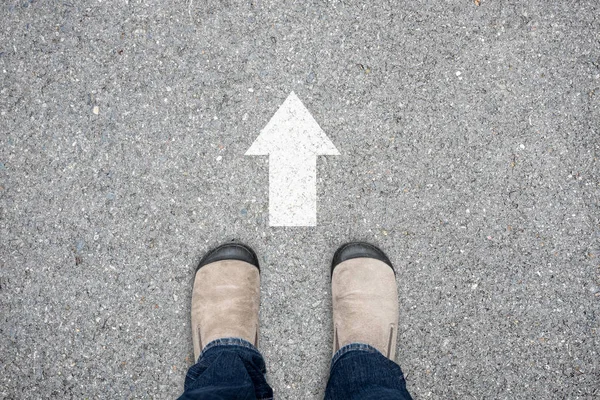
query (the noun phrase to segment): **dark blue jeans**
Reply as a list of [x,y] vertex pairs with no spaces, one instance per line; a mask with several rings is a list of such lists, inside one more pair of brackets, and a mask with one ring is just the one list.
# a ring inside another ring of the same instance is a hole
[[[190,368],[186,377],[184,392],[180,399],[241,400],[260,400],[273,399],[273,392],[265,378],[266,368],[262,356],[252,344],[244,340],[235,338],[227,338],[213,341],[206,346],[199,358],[198,363]],[[399,365],[388,359],[374,348],[366,344],[354,343],[343,347],[333,356],[330,375],[325,394],[325,400],[412,400],[406,388],[404,377]]]

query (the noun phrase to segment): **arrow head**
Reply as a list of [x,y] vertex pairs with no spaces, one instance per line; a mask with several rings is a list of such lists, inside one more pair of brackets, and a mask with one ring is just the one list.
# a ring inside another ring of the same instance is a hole
[[298,153],[318,155],[339,155],[339,152],[294,92],[292,91],[267,124],[261,131],[258,137],[247,151],[245,155],[266,155],[276,153]]

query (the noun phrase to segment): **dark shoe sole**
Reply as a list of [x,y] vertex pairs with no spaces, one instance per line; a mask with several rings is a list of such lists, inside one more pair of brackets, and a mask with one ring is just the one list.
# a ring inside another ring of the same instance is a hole
[[374,245],[364,242],[351,242],[340,246],[333,256],[331,267],[331,275],[337,265],[345,261],[357,258],[371,258],[379,260],[387,264],[394,270],[392,263],[383,251]]
[[238,260],[243,261],[255,266],[260,271],[258,259],[253,249],[246,245],[241,243],[232,242],[223,244],[209,251],[201,260],[196,270],[196,271],[205,265],[219,261],[228,260]]

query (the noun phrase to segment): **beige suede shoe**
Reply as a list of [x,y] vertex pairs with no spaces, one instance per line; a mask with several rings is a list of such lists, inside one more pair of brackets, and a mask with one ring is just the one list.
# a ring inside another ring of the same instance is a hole
[[192,297],[191,316],[192,330],[195,359],[197,360],[204,346],[216,339],[230,337],[241,338],[257,346],[260,294],[260,284],[259,265],[256,255],[252,249],[242,244],[236,243],[227,243],[211,251],[201,260],[196,273]]
[[356,242],[343,245],[336,251],[332,263],[332,284],[334,339],[333,353],[349,343],[365,343],[374,347],[391,360],[395,359],[398,322],[398,301],[395,274],[391,263],[385,254],[378,248],[367,243]]

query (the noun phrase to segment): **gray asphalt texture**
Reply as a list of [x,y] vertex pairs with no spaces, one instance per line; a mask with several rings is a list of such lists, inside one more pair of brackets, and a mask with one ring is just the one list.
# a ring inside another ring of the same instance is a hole
[[[262,264],[261,350],[267,362],[268,378],[280,399],[317,399],[324,395],[332,344],[329,263],[335,248],[348,240],[365,240],[382,246],[396,266],[401,311],[398,358],[415,399],[591,399],[600,396],[600,127],[600,4],[596,1],[446,1],[235,1],[231,0],[77,1],[7,0],[0,7],[0,399],[57,398],[173,398],[181,393],[186,370],[193,362],[189,317],[192,278],[197,262],[207,249],[234,238],[255,247]],[[318,160],[318,227],[274,228],[268,226],[268,158],[242,156],[292,89],[298,95],[342,154]]]

